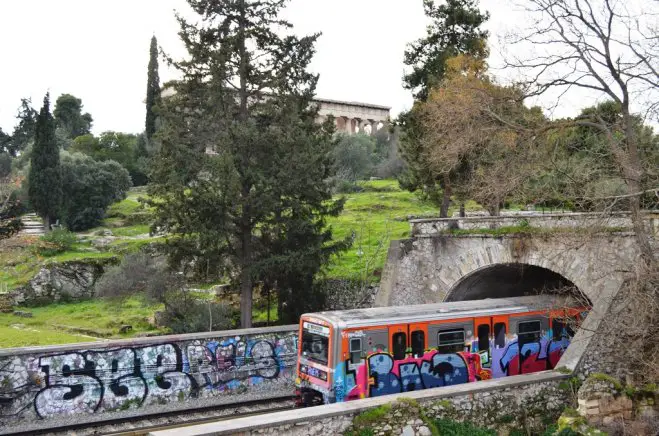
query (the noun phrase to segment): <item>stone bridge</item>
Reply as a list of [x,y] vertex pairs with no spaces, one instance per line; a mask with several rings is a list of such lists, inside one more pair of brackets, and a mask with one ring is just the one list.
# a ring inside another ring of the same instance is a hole
[[[637,249],[629,215],[625,212],[607,215],[570,213],[560,214],[434,219],[410,220],[412,239],[392,241],[376,302],[377,306],[413,304],[474,299],[519,296],[535,289],[550,289],[573,284],[594,303],[601,294],[619,289],[627,271],[633,268],[639,254]],[[645,212],[645,220],[654,241],[659,233],[659,212]]]
[[[582,364],[582,357],[600,323],[629,273],[634,270],[639,258],[639,252],[628,213],[616,213],[606,215],[573,213],[569,214],[525,215],[440,219],[418,219],[410,221],[412,238],[392,241],[375,306],[401,305],[518,296],[540,291],[550,292],[566,285],[573,285],[592,303],[592,309],[573,341],[578,347],[570,346],[561,360],[562,364],[573,371]],[[654,249],[658,248],[659,224],[659,211],[644,212],[644,219]]]

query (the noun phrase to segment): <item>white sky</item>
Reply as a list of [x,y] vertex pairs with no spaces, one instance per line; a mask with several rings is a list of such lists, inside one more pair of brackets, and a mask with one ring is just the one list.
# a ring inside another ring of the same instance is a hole
[[[40,108],[45,91],[50,91],[52,103],[61,93],[70,93],[83,100],[84,111],[90,112],[94,118],[93,133],[111,130],[138,133],[144,126],[146,81],[149,43],[153,33],[169,54],[184,55],[177,33],[178,29],[173,10],[186,10],[185,0],[0,0],[0,127],[10,134],[16,122],[15,116],[22,97],[31,97],[35,108]],[[292,0],[284,15],[294,24],[296,34],[307,34],[319,31],[323,33],[316,47],[317,53],[311,68],[321,75],[316,95],[325,98],[373,103],[392,107],[392,118],[412,104],[411,93],[402,88],[403,54],[406,44],[425,34],[425,20],[421,0]],[[523,14],[512,11],[505,0],[480,0],[481,8],[492,13],[487,28],[492,32],[490,43],[496,56],[497,35],[524,22]],[[172,74],[160,60],[161,82],[171,78]],[[579,107],[587,106],[588,102],[580,101]]]

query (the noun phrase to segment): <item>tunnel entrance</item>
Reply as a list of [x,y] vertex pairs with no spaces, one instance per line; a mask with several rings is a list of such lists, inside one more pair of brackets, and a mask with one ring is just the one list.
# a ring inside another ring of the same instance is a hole
[[545,268],[526,264],[498,264],[477,271],[467,276],[457,283],[447,296],[445,301],[455,301],[476,300],[490,298],[502,298],[535,295],[542,293],[563,293],[567,292],[574,293],[578,292],[576,286],[563,276]]

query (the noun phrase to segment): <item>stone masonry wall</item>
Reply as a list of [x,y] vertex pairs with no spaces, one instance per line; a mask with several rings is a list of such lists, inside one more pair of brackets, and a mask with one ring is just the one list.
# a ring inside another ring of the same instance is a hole
[[[632,224],[629,212],[615,212],[609,214],[591,213],[535,214],[528,214],[520,213],[512,215],[434,219],[412,219],[410,223],[413,236],[424,235],[431,235],[448,230],[459,229],[465,230],[486,229],[493,229],[502,227],[519,226],[524,223],[532,227],[553,229],[562,228],[582,228],[605,227],[632,230]],[[648,229],[652,235],[659,233],[659,211],[652,211],[645,214]]]
[[63,423],[90,422],[128,416],[238,402],[293,394],[295,365],[297,354],[297,326],[289,326],[124,340],[101,343],[0,350],[0,434],[52,427]]
[[343,434],[354,426],[359,427],[359,421],[354,418],[366,411],[384,407],[384,413],[377,414],[375,419],[364,422],[366,428],[372,429],[376,435],[431,435],[425,419],[449,418],[453,420],[469,420],[485,426],[520,428],[536,428],[557,418],[569,401],[568,390],[564,388],[565,375],[552,371],[542,373],[405,393],[319,407],[221,422],[193,427],[151,433],[155,436],[189,436],[237,434],[245,435],[280,434],[306,436]]

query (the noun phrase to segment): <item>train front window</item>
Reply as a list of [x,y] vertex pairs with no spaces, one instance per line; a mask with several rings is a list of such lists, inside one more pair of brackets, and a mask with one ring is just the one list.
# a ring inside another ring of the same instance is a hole
[[329,342],[329,328],[327,327],[305,321],[303,324],[302,351],[303,356],[315,362],[327,365],[328,364]]

